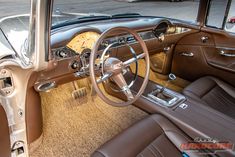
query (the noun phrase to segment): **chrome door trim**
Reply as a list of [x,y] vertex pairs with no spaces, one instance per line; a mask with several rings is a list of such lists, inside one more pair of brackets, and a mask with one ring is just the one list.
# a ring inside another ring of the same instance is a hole
[[223,50],[221,50],[219,54],[222,56],[227,57],[235,57],[235,54],[229,53],[227,53]]

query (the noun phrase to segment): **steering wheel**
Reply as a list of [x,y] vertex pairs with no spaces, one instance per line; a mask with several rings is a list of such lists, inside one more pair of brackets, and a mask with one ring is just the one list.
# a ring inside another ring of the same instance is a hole
[[[97,41],[91,53],[89,63],[90,69],[90,73],[91,81],[95,90],[100,98],[108,104],[113,106],[120,107],[127,106],[135,102],[143,93],[147,85],[149,79],[150,63],[149,59],[149,55],[146,44],[143,40],[138,34],[138,33],[131,29],[126,27],[114,27],[102,33],[100,37]],[[103,51],[101,56],[99,65],[102,66],[98,68],[99,69],[101,68],[97,75],[97,67],[96,61],[98,57],[96,56],[100,56],[99,51],[100,46],[107,37],[113,35],[115,31],[119,33],[123,32],[132,35],[135,39],[141,46],[143,52],[137,55],[135,51],[131,46],[126,43],[124,43],[130,50],[133,56],[133,57],[125,61],[122,61],[115,57],[110,57],[107,54],[108,50],[118,42],[110,43]],[[133,94],[130,88],[135,82],[134,80],[128,85],[124,77],[124,72],[132,63],[136,63],[136,73],[138,70],[138,60],[144,58],[146,63],[145,70],[145,75],[144,80],[137,94]],[[106,82],[110,78],[121,90],[125,95],[127,97],[127,101],[121,102],[116,102],[110,99],[106,96],[104,94],[100,88],[98,84]]]

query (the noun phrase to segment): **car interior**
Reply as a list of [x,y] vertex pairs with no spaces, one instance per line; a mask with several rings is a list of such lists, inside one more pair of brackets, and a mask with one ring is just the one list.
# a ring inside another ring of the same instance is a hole
[[[22,69],[15,65],[0,67],[0,87],[1,91],[0,120],[0,157],[9,157],[13,154],[17,157],[26,153],[31,157],[56,156],[72,157],[77,156],[108,157],[161,157],[222,156],[226,157],[235,156],[234,148],[221,151],[215,151],[208,149],[199,151],[182,150],[182,144],[194,142],[196,138],[214,138],[221,142],[235,143],[235,35],[220,29],[207,26],[208,9],[211,0],[201,0],[196,24],[168,18],[149,16],[138,16],[134,14],[130,17],[117,16],[113,18],[97,20],[66,25],[47,30],[51,26],[50,21],[40,25],[50,35],[42,37],[47,39],[49,44],[45,49],[45,54],[39,53],[37,57],[47,63],[44,69],[35,71]],[[14,104],[20,104],[25,102],[25,109],[19,110],[19,105],[12,107],[5,107]],[[14,111],[19,118],[7,116]],[[52,2],[44,10],[49,10],[48,14],[51,15],[50,9]],[[45,43],[45,41],[38,38],[38,43]],[[39,19],[43,20],[46,16],[40,16]],[[43,48],[39,48],[34,51],[42,51]],[[18,138],[24,138],[27,140],[18,140]],[[16,124],[18,120],[20,125],[11,125]],[[10,21],[6,27],[11,25]]]

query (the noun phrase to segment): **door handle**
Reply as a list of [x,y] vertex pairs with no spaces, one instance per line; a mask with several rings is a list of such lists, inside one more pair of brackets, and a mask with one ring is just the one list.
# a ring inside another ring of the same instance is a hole
[[220,53],[221,56],[230,57],[235,57],[235,54],[227,53],[226,54],[224,50],[221,50]]
[[195,55],[191,52],[184,52],[180,54],[181,56],[192,57]]

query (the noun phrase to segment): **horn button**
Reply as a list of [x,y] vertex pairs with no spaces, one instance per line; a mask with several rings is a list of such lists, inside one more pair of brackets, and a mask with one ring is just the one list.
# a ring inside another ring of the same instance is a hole
[[122,72],[123,66],[123,62],[117,58],[111,57],[110,57],[106,59],[104,63],[104,72],[107,73],[112,73],[114,75],[120,74]]

